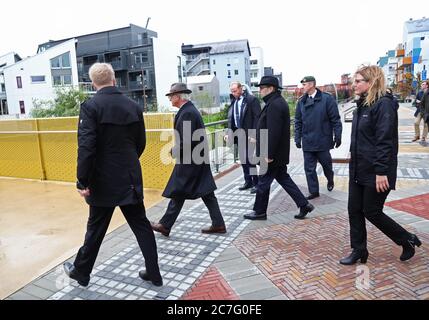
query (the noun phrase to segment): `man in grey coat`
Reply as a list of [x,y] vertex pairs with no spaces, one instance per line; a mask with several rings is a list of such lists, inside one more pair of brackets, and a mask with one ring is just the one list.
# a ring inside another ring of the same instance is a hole
[[308,187],[310,194],[306,197],[309,200],[319,197],[319,184],[316,170],[317,162],[321,164],[325,175],[327,179],[327,187],[328,191],[332,191],[334,187],[334,175],[330,150],[335,146],[337,149],[341,144],[342,126],[337,104],[334,98],[327,93],[322,92],[316,88],[316,79],[312,76],[303,77],[302,82],[305,93],[299,101],[297,105],[295,116],[295,143],[298,148],[302,148],[304,153],[304,166]]

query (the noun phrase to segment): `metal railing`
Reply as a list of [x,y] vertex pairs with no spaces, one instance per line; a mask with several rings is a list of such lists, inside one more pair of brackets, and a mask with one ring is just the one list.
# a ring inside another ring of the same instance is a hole
[[212,170],[216,173],[220,172],[221,168],[225,167],[237,162],[238,158],[238,150],[236,145],[232,143],[227,143],[224,138],[227,132],[227,126],[228,120],[222,120],[220,121],[212,122],[205,125],[207,130],[208,140],[210,152],[210,161]]
[[188,64],[185,65],[185,70],[186,72],[190,72],[190,70],[196,66],[201,60],[205,59],[209,59],[209,54],[207,53],[203,53],[199,55],[193,60]]

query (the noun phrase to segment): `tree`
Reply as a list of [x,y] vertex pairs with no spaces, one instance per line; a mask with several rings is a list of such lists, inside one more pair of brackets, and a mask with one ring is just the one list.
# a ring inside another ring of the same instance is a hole
[[75,116],[79,115],[80,104],[89,98],[89,95],[85,92],[79,89],[73,88],[61,87],[55,90],[56,97],[52,100],[47,100],[33,99],[33,108],[30,114],[31,117],[36,118],[59,117]]

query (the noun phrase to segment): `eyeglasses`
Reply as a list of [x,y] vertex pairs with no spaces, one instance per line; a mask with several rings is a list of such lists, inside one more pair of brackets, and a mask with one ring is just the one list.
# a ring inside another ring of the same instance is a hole
[[361,82],[369,82],[367,80],[363,79],[354,79],[354,83],[359,84]]

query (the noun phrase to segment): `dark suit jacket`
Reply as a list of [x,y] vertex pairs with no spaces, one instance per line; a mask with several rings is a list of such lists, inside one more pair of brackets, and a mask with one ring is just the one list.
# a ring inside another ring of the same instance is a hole
[[[205,126],[200,113],[189,100],[187,103],[183,105],[175,116],[174,127],[179,139],[175,141],[175,144],[172,151],[172,155],[176,159],[176,163],[170,178],[164,191],[163,196],[169,198],[196,199],[209,194],[217,189],[210,168],[207,139],[205,132]],[[202,142],[205,147],[199,154],[204,161],[203,163],[196,163],[192,157],[194,151]],[[191,136],[197,129],[201,129],[202,136],[199,141],[192,141]],[[187,127],[191,129],[186,133],[187,129],[183,129]]]
[[146,141],[145,134],[145,127],[143,118],[142,109],[139,105],[124,95],[115,87],[105,87],[98,91],[95,96],[81,105],[78,130],[78,147],[77,178],[82,185],[90,188],[90,196],[86,197],[87,203],[92,206],[109,207],[135,204],[143,200],[143,188],[141,167],[139,159],[145,148]]
[[[249,129],[256,129],[259,116],[261,112],[261,107],[259,101],[256,97],[245,92],[243,98],[242,104],[243,112],[240,118],[240,122],[241,126],[246,132],[246,136],[249,138]],[[234,131],[237,129],[234,119],[234,113],[235,99],[233,99],[229,107],[228,114],[228,128]],[[254,134],[250,136],[256,138]]]
[[[260,115],[257,128],[257,155],[263,159],[264,157],[275,160],[268,166],[273,167],[286,165],[289,163],[290,141],[290,117],[289,106],[283,97],[282,97],[280,92],[274,92],[263,98],[266,104]],[[261,138],[261,129],[268,129],[268,143]],[[264,148],[267,149],[267,153],[263,152]],[[262,145],[266,143],[268,145]]]

